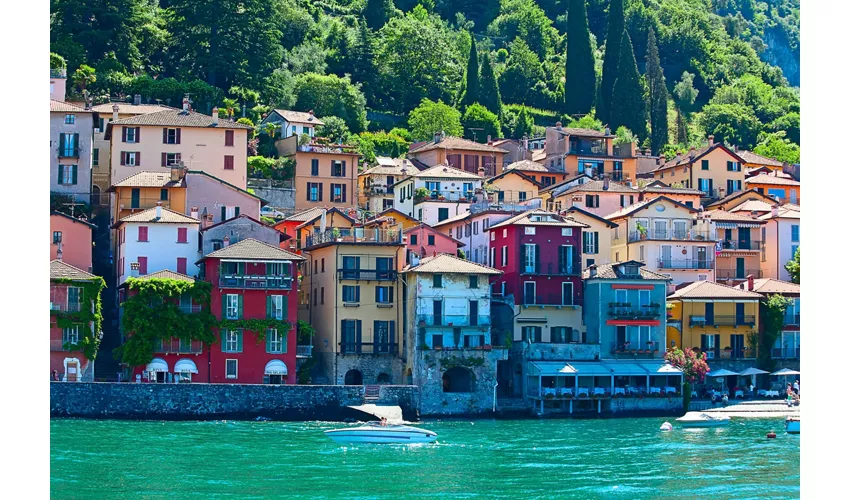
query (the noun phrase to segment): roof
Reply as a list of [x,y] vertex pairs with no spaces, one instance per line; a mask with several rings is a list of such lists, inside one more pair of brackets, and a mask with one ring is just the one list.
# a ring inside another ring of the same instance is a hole
[[649,200],[644,200],[629,206],[623,208],[605,217],[606,219],[611,220],[626,217],[655,203],[663,200],[673,204],[676,206],[684,208],[693,213],[698,211],[663,195]]
[[768,196],[752,188],[749,189],[735,192],[727,196],[709,204],[706,208],[710,208],[714,206],[724,205],[729,202],[741,197],[747,196],[751,196],[751,199],[761,199],[772,203],[775,201]]
[[483,179],[481,176],[452,167],[445,164],[440,164],[422,171],[413,173],[412,176],[424,178],[456,178],[480,180]]
[[770,212],[772,208],[772,204],[766,202],[761,200],[749,200],[729,210],[732,212],[746,211],[747,212]]
[[547,154],[545,150],[546,149],[537,149],[539,150],[534,150],[532,153],[532,161],[545,161]]
[[459,222],[468,218],[475,216],[475,217],[490,214],[501,214],[505,215],[515,213],[507,210],[492,209],[488,209],[473,213],[469,212],[468,211],[441,221],[432,225],[432,227],[437,227],[456,222]]
[[[720,148],[724,150],[733,157],[741,162],[745,161],[732,150],[728,148],[722,143],[715,143],[714,145],[698,148],[676,156],[658,167],[653,171],[659,171],[664,169],[687,165],[691,164],[699,160],[704,156],[716,149]],[[693,151],[693,158],[691,158],[691,154]]]
[[135,279],[145,280],[152,279],[172,279],[180,281],[191,282],[195,282],[196,279],[187,275],[168,270],[162,270],[157,272],[134,278]]
[[764,298],[760,294],[743,290],[733,287],[710,281],[698,281],[677,290],[666,298],[668,299],[759,299]]
[[715,222],[739,222],[751,224],[762,224],[765,222],[753,218],[742,213],[723,211],[725,210],[714,210],[710,211],[704,212],[704,216]]
[[594,130],[594,129],[577,128],[563,127],[559,128],[555,127],[548,127],[564,135],[581,136],[604,138],[612,138],[616,135],[607,134],[603,131]]
[[578,213],[596,220],[603,223],[607,225],[611,228],[618,227],[618,225],[600,216],[585,210],[577,206],[572,206],[566,210],[566,214]]
[[55,100],[51,99],[50,104],[50,112],[62,112],[85,113],[91,113],[93,110],[88,110],[78,106],[62,101]]
[[698,189],[681,187],[672,187],[658,180],[650,183],[640,190],[641,192],[663,194],[685,194],[702,195],[702,191]]
[[[671,281],[672,278],[666,276],[644,268],[645,264],[641,262],[632,260],[632,261],[619,262],[608,264],[594,265],[597,272],[596,276],[591,278],[590,273],[590,267],[582,272],[582,279],[635,279],[652,280]],[[627,264],[639,266],[639,270],[640,276],[634,276],[624,275],[620,270],[620,266]]]
[[167,110],[172,110],[176,108],[159,104],[134,104],[126,102],[110,102],[97,105],[92,107],[93,111],[103,114],[109,114],[113,113],[113,105],[117,104],[119,108],[118,111],[119,114],[143,114]]
[[790,178],[766,174],[760,174],[744,180],[746,184],[763,184],[768,185],[791,186],[800,186],[800,182]]
[[783,166],[783,163],[771,158],[765,157],[746,150],[741,150],[737,151],[739,158],[740,156],[745,163],[752,164],[756,164],[770,166],[775,166],[779,167]]
[[800,210],[798,205],[787,204],[779,207],[777,216],[773,216],[772,211],[763,215],[758,218],[761,220],[769,220],[774,218],[795,219],[800,219]]
[[101,277],[94,275],[57,259],[50,262],[50,280],[59,279],[86,280],[93,280],[102,279]]
[[266,243],[252,238],[248,238],[210,253],[201,258],[199,262],[208,258],[212,258],[250,260],[258,260],[301,261],[306,259],[275,246]]
[[430,166],[419,160],[415,158],[409,158],[410,163],[417,169],[420,171],[426,170],[431,167]]
[[107,135],[109,135],[111,126],[116,125],[168,126],[181,127],[213,128],[224,129],[238,129],[253,130],[252,126],[225,119],[219,119],[216,124],[212,116],[192,111],[184,111],[180,109],[166,109],[161,111],[137,115],[111,122],[107,127]]
[[446,136],[437,143],[433,141],[429,141],[419,146],[414,149],[410,149],[409,153],[419,153],[436,149],[456,149],[497,153],[508,153],[507,150],[461,138],[460,137]]
[[313,115],[312,113],[278,109],[274,109],[274,111],[287,121],[292,123],[296,123],[320,125],[324,125],[324,122]]
[[90,227],[92,229],[97,229],[96,225],[87,221],[76,218],[64,213],[56,211],[51,211],[51,216],[60,216],[70,220],[77,223],[83,224]]
[[[372,174],[406,175],[418,173],[418,169],[414,167],[410,161],[406,159],[394,159],[383,157],[376,157],[377,164],[376,165],[358,174],[360,176]],[[389,164],[384,160],[390,160]]]
[[650,174],[658,165],[658,157],[654,156],[638,155],[636,158],[636,174],[639,175],[646,174]]
[[[786,281],[769,278],[753,279],[753,291],[763,294],[772,294],[776,293],[781,294],[800,294],[800,285]],[[745,281],[737,286],[743,290],[747,290],[747,281]]]
[[129,215],[119,220],[116,226],[122,223],[128,222],[149,223],[166,223],[189,224],[200,224],[199,220],[185,215],[170,209],[161,206],[161,218],[156,217],[157,206],[140,212]]
[[238,187],[230,183],[207,172],[200,170],[187,170],[186,175],[192,174],[197,175],[202,175],[210,178],[232,189],[257,199],[260,200],[261,204],[264,205],[268,204],[268,201],[244,189]]
[[[309,214],[310,216],[302,221],[302,222],[296,229],[302,228],[320,219],[324,210],[326,210],[328,215],[334,214],[338,214],[347,220],[352,224],[356,224],[356,221],[347,215],[347,214],[335,207],[328,209],[324,209],[318,206],[314,211]],[[297,220],[288,218],[283,221],[292,221]]]
[[[230,223],[236,221],[240,219],[247,219],[257,224],[268,228],[280,232],[276,227],[266,224],[254,218],[247,214],[240,214],[239,216],[228,219],[211,225],[205,228],[201,228],[201,232],[204,232],[222,225]],[[283,235],[283,233],[280,234]]]
[[[588,228],[589,226],[585,224],[568,217],[564,217],[556,213],[538,209],[521,213],[484,230],[490,230],[511,225],[548,226],[569,227]],[[538,216],[540,215],[547,216],[556,220],[550,221],[537,221],[531,220],[531,216]]]
[[172,181],[170,172],[143,171],[132,175],[114,184],[113,187],[150,187],[154,188],[181,187],[186,187],[185,177],[181,177],[179,181]]
[[519,170],[530,171],[549,172],[548,168],[542,164],[531,160],[526,159],[514,162],[505,167],[505,170]]
[[[587,178],[590,182],[594,179],[585,173],[581,173],[554,184],[550,185],[540,190],[541,193],[546,192],[550,192],[554,195],[558,195],[565,190],[569,189],[569,187],[563,187],[566,185],[576,181],[581,178]],[[560,188],[564,188],[559,191]]]
[[501,275],[503,272],[490,267],[479,264],[459,258],[449,254],[441,253],[434,256],[426,257],[422,259],[418,265],[405,270],[405,272],[424,273],[455,273],[485,275]]
[[638,190],[620,183],[609,181],[607,183],[607,190],[605,187],[606,182],[602,180],[596,180],[588,182],[571,187],[558,195],[567,194],[575,192],[607,192],[616,193],[639,194]]
[[[455,243],[459,247],[464,247],[467,245],[459,240],[451,236],[450,234],[444,233],[434,228],[434,227],[423,222],[420,222],[418,225],[410,227],[402,231],[404,235],[418,230],[425,229],[430,230],[430,232],[434,234],[448,239]],[[422,246],[421,244],[418,246]]]
[[487,181],[488,184],[492,184],[493,182],[506,176],[511,174],[519,176],[524,179],[542,188],[542,183],[532,178],[523,172],[515,169],[510,170],[505,170],[500,174],[496,176],[489,178]]

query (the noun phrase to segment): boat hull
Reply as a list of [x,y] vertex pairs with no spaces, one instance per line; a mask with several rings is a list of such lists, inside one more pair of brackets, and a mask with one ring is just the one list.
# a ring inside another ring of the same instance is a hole
[[408,444],[429,443],[434,442],[437,438],[437,434],[423,429],[409,428],[399,429],[375,427],[363,428],[339,429],[325,431],[326,436],[335,442],[340,444],[355,443],[394,444]]
[[688,428],[710,428],[727,426],[730,419],[725,416],[716,416],[705,413],[690,412],[684,416],[677,419],[676,420],[681,427]]
[[800,419],[787,419],[786,422],[786,432],[790,434],[800,434]]
[[685,422],[679,421],[679,426],[683,428],[707,428],[724,427],[728,425],[728,420],[721,420],[719,421],[714,421],[692,422]]

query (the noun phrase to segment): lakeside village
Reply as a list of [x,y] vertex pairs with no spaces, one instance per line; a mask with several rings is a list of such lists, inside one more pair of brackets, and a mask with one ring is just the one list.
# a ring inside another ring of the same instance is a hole
[[703,353],[711,371],[800,369],[800,296],[799,277],[800,201],[799,168],[705,138],[705,145],[673,158],[651,156],[633,144],[615,144],[611,132],[551,126],[542,137],[474,142],[437,133],[431,141],[412,144],[405,158],[380,158],[366,166],[352,147],[323,140],[314,131],[324,122],[312,113],[273,109],[262,122],[280,126],[275,150],[295,165],[291,183],[248,178],[246,148],[251,126],[193,111],[188,97],[180,109],[134,100],[96,105],[65,102],[63,73],[51,79],[51,378],[59,382],[119,381],[124,384],[294,384],[362,386],[367,402],[391,386],[415,386],[422,415],[474,414],[506,409],[578,413],[682,408],[683,400],[706,397],[713,388],[734,398],[784,397],[785,380],[767,375],[710,377],[685,385],[682,370],[665,361],[665,352],[683,348]]

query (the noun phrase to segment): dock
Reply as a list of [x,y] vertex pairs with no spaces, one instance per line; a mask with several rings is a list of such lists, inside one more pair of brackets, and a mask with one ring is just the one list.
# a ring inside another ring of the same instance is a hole
[[691,411],[702,411],[706,413],[719,414],[725,415],[730,417],[745,418],[771,418],[792,416],[795,417],[800,417],[800,406],[796,406],[788,407],[784,400],[756,400],[752,401],[730,401],[728,406],[724,407],[719,404],[717,406],[701,409],[694,409],[692,405]]

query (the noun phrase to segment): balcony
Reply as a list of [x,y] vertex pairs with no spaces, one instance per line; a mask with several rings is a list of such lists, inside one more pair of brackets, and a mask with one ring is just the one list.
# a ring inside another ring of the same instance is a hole
[[79,158],[80,154],[80,147],[68,147],[60,146],[58,150],[58,158]]
[[636,231],[630,231],[628,240],[630,243],[642,240],[669,240],[692,241],[712,241],[712,235],[707,232],[702,232],[690,230],[681,231],[675,230],[648,230],[644,232]]
[[201,312],[202,308],[201,304],[180,304],[178,307],[181,312],[185,314],[197,313]]
[[312,351],[313,345],[297,345],[296,350],[296,358],[308,358],[312,357]]
[[716,279],[746,279],[749,275],[753,275],[756,278],[762,278],[763,274],[760,269],[746,269],[742,270],[723,268],[716,269]]
[[338,230],[334,231],[333,229],[322,232],[317,231],[306,237],[306,247],[335,242],[353,244],[351,243],[399,245],[403,244],[402,231],[394,229],[360,228],[353,228],[345,231]]
[[551,307],[566,307],[579,306],[575,302],[565,303],[561,294],[544,294],[531,296],[527,295],[523,295],[523,307],[537,306],[542,307],[546,306]]
[[796,347],[773,348],[771,351],[771,357],[774,359],[800,359],[800,346]]
[[252,275],[251,275],[220,275],[219,280],[219,288],[260,289],[291,290],[293,281],[291,276]]
[[327,144],[312,143],[310,144],[298,146],[297,149],[300,152],[322,153],[341,154],[357,154],[357,147],[349,145]]
[[[548,263],[540,265],[536,268],[533,266],[521,266],[520,271],[520,275],[532,275],[555,276],[577,276],[581,274],[582,270],[580,265],[569,266],[565,265],[560,267],[554,263]],[[578,257],[575,257],[576,262],[580,260]]]
[[67,69],[65,68],[51,68],[50,71],[50,78],[66,78],[67,73]]
[[707,259],[660,259],[658,262],[658,269],[681,270],[709,270],[714,268],[714,259],[705,258]]
[[369,343],[363,342],[359,343],[353,342],[339,342],[339,352],[343,354],[364,354],[387,355],[394,355],[397,351],[397,343]]
[[609,303],[609,317],[614,319],[631,320],[652,320],[659,319],[661,315],[661,308],[659,304],[644,305],[640,306],[636,305],[634,306],[630,303]]
[[364,195],[369,196],[373,196],[394,195],[394,186],[392,185],[387,186],[383,185],[374,184],[374,185],[369,186],[364,189]]
[[81,311],[81,302],[69,303],[59,303],[51,302],[50,309],[52,313],[73,313]]
[[438,327],[442,326],[449,327],[477,327],[475,326],[487,327],[491,325],[490,319],[490,315],[480,315],[471,317],[467,315],[433,315],[419,314],[417,318],[418,325],[428,327]]
[[133,211],[138,210],[145,210],[156,207],[160,202],[163,208],[171,208],[169,200],[163,200],[159,197],[147,197],[143,198],[134,198],[122,200],[119,204],[119,210],[129,210]]
[[203,342],[195,340],[189,341],[175,339],[163,339],[161,343],[160,349],[155,352],[168,354],[172,353],[179,354],[199,354],[203,352]]
[[377,281],[397,281],[398,272],[394,270],[357,269],[338,269],[338,280],[354,280]]
[[610,354],[614,359],[654,359],[662,356],[665,350],[664,346],[661,342],[650,341],[640,343],[640,345],[633,345],[629,342],[617,343],[619,342],[612,342]]
[[746,326],[755,327],[755,315],[745,315],[741,316],[733,315],[716,315],[712,318],[706,318],[706,316],[700,316],[692,315],[689,319],[689,326],[694,327],[699,327],[712,326],[716,327],[721,326],[731,326],[735,327],[742,326]]
[[430,195],[424,199],[418,201],[414,199],[414,203],[419,203],[427,201],[441,201],[464,202],[472,202],[476,201],[474,190],[472,191],[432,191]]
[[758,240],[746,241],[733,241],[721,240],[722,250],[727,251],[760,251],[762,248],[762,242]]
[[784,319],[784,325],[788,325],[799,326],[800,324],[800,313],[796,313],[798,314],[785,314]]

